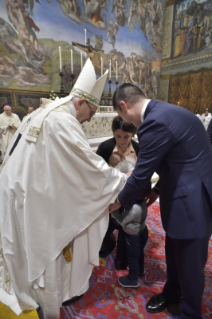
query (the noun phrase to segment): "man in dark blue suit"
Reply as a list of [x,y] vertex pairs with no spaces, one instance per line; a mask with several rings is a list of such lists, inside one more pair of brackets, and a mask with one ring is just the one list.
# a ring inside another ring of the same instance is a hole
[[211,144],[212,146],[212,119],[211,119],[208,126],[207,131],[208,136]]
[[116,201],[110,205],[110,213],[122,206],[126,209],[130,209],[145,189],[152,175],[156,171],[160,177],[159,181],[148,196],[146,204],[151,205],[160,195],[160,206],[162,223],[166,233],[166,241],[165,245],[167,269],[167,280],[161,294],[155,295],[148,301],[146,308],[148,312],[156,313],[163,311],[168,304],[182,302],[182,313],[179,319],[201,319],[201,301],[204,289],[204,268],[207,260],[208,244],[212,229],[212,149],[202,123],[189,111],[181,107],[155,100],[148,100],[140,89],[134,85],[126,83],[117,88],[113,98],[113,105],[118,114],[125,121],[134,124],[138,129],[137,133],[140,147],[136,166]]

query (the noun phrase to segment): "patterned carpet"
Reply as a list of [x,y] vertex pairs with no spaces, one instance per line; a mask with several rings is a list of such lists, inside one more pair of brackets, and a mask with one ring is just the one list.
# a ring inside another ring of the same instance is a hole
[[[161,292],[166,276],[166,268],[164,252],[164,233],[161,222],[158,203],[156,203],[149,208],[148,213],[147,223],[149,231],[149,239],[145,251],[145,266],[146,272],[145,276],[139,279],[140,285],[139,289],[123,288],[117,282],[117,278],[122,275],[127,274],[127,271],[117,271],[114,267],[114,262],[115,254],[113,253],[104,259],[100,259],[100,266],[94,270],[90,280],[90,286],[89,290],[80,301],[68,307],[61,308],[61,319],[80,319],[85,318],[94,319],[154,319],[177,318],[180,309],[175,306],[159,314],[150,314],[146,312],[145,305],[148,299],[155,293]],[[205,270],[206,282],[202,306],[203,308],[203,319],[208,319],[212,318],[212,241],[211,239],[208,262]]]

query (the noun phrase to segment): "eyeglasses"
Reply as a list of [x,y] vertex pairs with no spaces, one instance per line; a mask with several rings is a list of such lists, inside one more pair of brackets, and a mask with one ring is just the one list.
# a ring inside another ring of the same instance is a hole
[[93,110],[89,103],[85,100],[85,102],[88,106],[90,109],[90,117],[93,117],[95,115],[96,111]]

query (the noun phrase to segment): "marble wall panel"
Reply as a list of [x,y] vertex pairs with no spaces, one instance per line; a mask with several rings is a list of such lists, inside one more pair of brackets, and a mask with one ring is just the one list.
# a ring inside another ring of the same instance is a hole
[[96,114],[92,119],[90,122],[86,122],[82,124],[83,131],[84,131],[87,138],[96,138],[103,137],[112,136],[112,132],[111,128],[113,119],[116,115],[117,117],[117,113],[104,113],[100,114]]

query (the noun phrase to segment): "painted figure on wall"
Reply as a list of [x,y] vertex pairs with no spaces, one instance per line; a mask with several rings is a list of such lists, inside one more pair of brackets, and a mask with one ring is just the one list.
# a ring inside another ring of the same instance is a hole
[[81,15],[81,9],[76,0],[56,0],[60,3],[61,9],[63,12],[65,16],[66,16],[73,21],[78,24],[82,24]]
[[28,57],[26,50],[24,46],[18,39],[17,34],[14,30],[10,25],[10,24],[5,21],[4,19],[0,18],[0,42],[2,42],[6,49],[7,48],[10,54],[15,53],[21,55],[26,62],[29,63],[30,63],[30,59]]
[[94,34],[95,42],[95,47],[93,48],[100,50],[102,49],[103,45],[103,36],[102,35]]
[[[212,2],[205,0],[198,1],[180,0],[176,2],[175,9],[174,21],[173,40],[174,47],[173,54],[173,59],[182,56],[186,56],[190,54],[195,54],[199,52],[205,52],[212,49],[212,34],[210,30],[212,27]],[[184,48],[182,47],[184,42]]]
[[89,19],[92,24],[96,24],[97,25],[103,29],[105,28],[105,23],[101,15],[101,6],[99,2],[100,1],[95,0],[91,0],[89,1],[83,0],[84,8],[84,14],[85,18]]
[[125,15],[126,11],[127,11],[126,6],[126,0],[114,0],[113,3],[112,13],[114,12],[117,23],[122,27],[126,24],[126,21],[127,19]]
[[[116,39],[117,34],[119,30],[118,24],[112,19],[110,19],[109,24],[109,26],[107,32],[107,40],[108,42],[112,44],[113,48],[115,47]],[[110,39],[110,42],[109,41]]]
[[[40,0],[34,0],[36,1],[32,0],[23,0],[23,2],[25,6],[25,7],[30,9],[30,15],[33,15],[34,2],[36,2],[40,4],[40,5],[42,4],[38,1]],[[50,0],[46,0],[49,2],[50,2]]]
[[9,20],[11,21],[14,26],[18,31],[19,32],[20,40],[25,47],[28,52],[28,56],[33,59],[41,60],[42,58],[42,53],[43,52],[39,51],[37,38],[35,32],[39,32],[40,30],[33,20],[29,17],[29,13],[25,10],[25,6],[21,0],[6,0],[5,3],[6,12],[7,12]]

